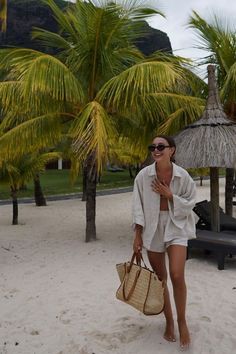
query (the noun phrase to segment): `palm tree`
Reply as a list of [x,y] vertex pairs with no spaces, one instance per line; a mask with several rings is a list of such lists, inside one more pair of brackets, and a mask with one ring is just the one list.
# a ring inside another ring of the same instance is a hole
[[[208,55],[201,59],[200,64],[208,64],[212,63],[216,65],[217,69],[218,86],[220,90],[222,100],[226,114],[232,119],[236,121],[236,33],[235,28],[230,28],[226,21],[223,21],[220,17],[214,16],[212,21],[207,21],[194,11],[189,21],[189,26],[197,32],[199,41],[198,48],[202,49],[208,52]],[[234,168],[226,169],[225,207],[226,213],[232,215],[233,186],[234,174]]]
[[20,186],[31,180],[35,178],[35,175],[45,170],[45,165],[50,161],[59,158],[59,154],[54,152],[49,153],[37,154],[38,153],[32,154],[22,155],[20,158],[12,160],[7,160],[1,153],[0,168],[0,180],[8,183],[10,187],[10,192],[12,200],[13,208],[13,215],[12,224],[17,226],[18,222],[18,201],[17,197],[18,191]]
[[87,165],[86,241],[96,238],[95,214],[97,174],[102,170],[104,164],[109,158],[109,153],[121,135],[131,140],[130,148],[135,145],[137,150],[140,146],[140,154],[144,154],[144,147],[151,134],[155,131],[160,121],[163,121],[170,106],[178,111],[184,103],[186,115],[191,113],[194,118],[198,113],[201,99],[187,95],[189,86],[188,81],[194,83],[186,69],[182,67],[183,59],[156,53],[148,59],[133,44],[144,33],[140,21],[153,14],[162,14],[157,10],[144,7],[146,1],[136,0],[123,0],[121,6],[118,2],[98,1],[78,1],[64,12],[59,9],[52,0],[45,0],[52,10],[60,28],[59,33],[53,33],[40,29],[34,30],[33,37],[48,47],[57,48],[57,55],[53,57],[44,53],[28,49],[6,49],[0,51],[0,64],[7,73],[5,81],[0,84],[0,103],[3,108],[4,117],[1,127],[4,134],[0,139],[0,148],[4,153],[17,156],[29,151],[53,146],[59,143],[66,134],[72,141],[72,148],[76,154],[77,166]]

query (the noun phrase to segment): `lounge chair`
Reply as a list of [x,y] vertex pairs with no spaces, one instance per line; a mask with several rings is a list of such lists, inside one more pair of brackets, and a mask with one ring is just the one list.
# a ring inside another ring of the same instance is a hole
[[199,219],[196,225],[197,229],[197,235],[196,239],[188,240],[188,259],[190,254],[190,250],[193,248],[199,248],[209,252],[215,254],[217,258],[218,268],[220,270],[224,269],[225,256],[229,255],[231,256],[236,254],[236,219],[224,213],[223,209],[219,207],[220,217],[220,232],[211,231],[211,202],[204,200],[197,203],[193,209],[199,218]]
[[[195,207],[193,209],[199,218],[198,222],[197,222],[196,226],[198,229],[211,230],[211,202],[207,201],[208,200],[203,200],[203,201],[196,203]],[[220,217],[220,231],[226,231],[231,230],[236,231],[236,218],[230,216],[224,213],[223,209],[219,207]]]
[[232,231],[224,232],[217,232],[206,230],[197,230],[197,239],[192,239],[188,241],[188,253],[187,258],[190,258],[190,252],[192,248],[198,248],[209,251],[216,255],[219,270],[224,270],[225,257],[229,255],[232,257],[232,255],[236,255],[236,233]]

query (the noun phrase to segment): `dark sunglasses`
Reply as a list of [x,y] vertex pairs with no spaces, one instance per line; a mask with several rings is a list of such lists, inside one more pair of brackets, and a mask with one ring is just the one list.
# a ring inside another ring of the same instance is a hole
[[172,146],[161,144],[156,145],[152,144],[153,145],[149,145],[148,148],[149,151],[154,152],[156,148],[158,151],[162,151],[166,148],[170,148]]

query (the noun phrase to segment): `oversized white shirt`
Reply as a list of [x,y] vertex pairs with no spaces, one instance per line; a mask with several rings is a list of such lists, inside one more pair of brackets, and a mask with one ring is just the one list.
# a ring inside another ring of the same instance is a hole
[[[192,210],[195,204],[196,192],[196,187],[195,183],[186,170],[173,163],[173,172],[170,184],[170,189],[173,195],[173,201],[168,201],[169,213],[169,217],[166,225],[164,237],[164,242],[168,242],[176,238],[187,239],[191,239],[196,237],[195,218]],[[134,184],[132,205],[133,227],[137,224],[143,226],[143,241],[144,247],[149,248],[157,228],[159,218],[160,206],[160,195],[152,190],[151,184],[156,176],[155,162],[153,164],[142,169],[135,178]]]

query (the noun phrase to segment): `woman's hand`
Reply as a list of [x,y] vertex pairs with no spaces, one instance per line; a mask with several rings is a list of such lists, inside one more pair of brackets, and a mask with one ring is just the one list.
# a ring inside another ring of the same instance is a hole
[[138,253],[142,251],[143,243],[142,236],[137,234],[136,233],[133,244],[133,249],[134,253],[138,254]]
[[153,191],[160,194],[160,196],[162,196],[170,200],[173,200],[173,195],[169,187],[165,182],[160,182],[157,178],[152,181],[151,186]]

